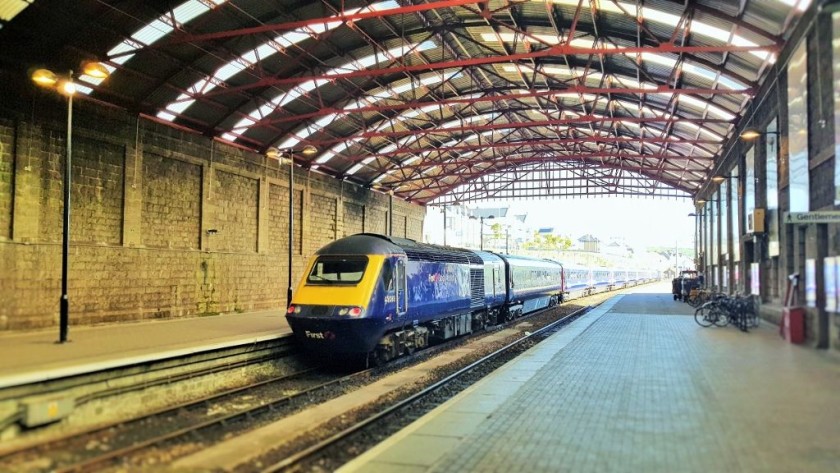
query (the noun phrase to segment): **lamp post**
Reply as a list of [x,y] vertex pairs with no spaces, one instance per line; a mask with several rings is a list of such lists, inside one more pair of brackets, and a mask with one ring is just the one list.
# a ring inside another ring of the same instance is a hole
[[288,277],[287,300],[287,308],[291,305],[291,301],[293,292],[293,261],[294,211],[294,191],[293,187],[294,181],[294,153],[299,151],[303,155],[308,157],[317,154],[318,150],[315,146],[308,145],[299,150],[291,149],[280,150],[276,148],[271,148],[267,150],[265,154],[267,158],[281,160],[284,158],[289,160],[289,198],[288,247]]
[[[73,97],[76,91],[73,70],[68,71],[67,77],[60,77],[48,69],[37,69],[31,75],[31,80],[39,86],[56,90],[68,98],[65,170],[63,184],[62,255],[61,286],[59,328],[59,344],[68,342],[69,320],[69,299],[68,290],[69,254],[71,215],[71,195],[72,175],[71,171],[72,159],[72,135]],[[88,62],[83,65],[83,73],[95,78],[104,79],[109,75],[109,71],[101,64],[96,62]]]

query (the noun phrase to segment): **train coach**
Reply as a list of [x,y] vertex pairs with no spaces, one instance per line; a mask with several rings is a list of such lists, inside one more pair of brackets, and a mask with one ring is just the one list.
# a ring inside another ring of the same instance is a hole
[[307,266],[305,275],[299,283],[287,312],[287,318],[296,337],[308,350],[328,358],[371,357],[377,362],[383,362],[438,341],[483,329],[532,311],[562,302],[565,291],[563,265],[550,260],[512,256],[419,243],[412,240],[373,234],[358,234],[337,240],[318,250]]
[[308,264],[287,311],[287,319],[296,337],[306,349],[328,359],[358,358],[381,363],[436,342],[477,331],[562,302],[567,296],[576,297],[641,283],[647,275],[636,271],[566,267],[552,260],[500,254],[419,243],[413,240],[363,233],[336,240],[318,250]]

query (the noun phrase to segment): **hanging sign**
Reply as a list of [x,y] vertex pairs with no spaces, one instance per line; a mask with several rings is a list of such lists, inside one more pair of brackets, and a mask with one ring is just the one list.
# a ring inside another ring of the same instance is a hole
[[811,212],[788,212],[785,217],[784,222],[788,224],[798,224],[821,223],[840,223],[840,211],[813,211]]

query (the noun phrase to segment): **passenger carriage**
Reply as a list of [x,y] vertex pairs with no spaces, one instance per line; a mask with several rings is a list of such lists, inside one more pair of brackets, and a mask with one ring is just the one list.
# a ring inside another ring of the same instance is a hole
[[469,333],[531,311],[561,302],[563,298],[564,282],[562,265],[553,261],[519,257],[418,243],[412,240],[372,234],[359,234],[338,240],[319,250],[308,264],[305,276],[298,285],[287,313],[289,323],[297,339],[309,350],[332,356],[373,354],[382,361],[427,345],[431,342]]

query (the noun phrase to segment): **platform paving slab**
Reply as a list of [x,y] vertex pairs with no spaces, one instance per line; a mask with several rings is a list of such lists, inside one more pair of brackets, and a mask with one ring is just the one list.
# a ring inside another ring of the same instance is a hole
[[[617,298],[567,327],[573,331],[561,331],[498,371],[338,470],[343,473],[361,471],[486,472],[624,471],[667,472],[751,471],[774,472],[840,472],[840,364],[836,358],[808,348],[788,344],[779,338],[775,327],[767,326],[744,333],[732,328],[701,328],[694,322],[691,308],[665,293],[657,294],[645,290]],[[442,439],[434,450],[418,451],[418,445],[430,443],[429,437]]]
[[290,335],[291,331],[284,316],[285,311],[278,309],[184,319],[136,322],[89,327],[70,327],[69,343],[57,344],[58,329],[29,332],[0,333],[0,388],[48,380],[143,362],[157,360],[247,343],[257,342]]

